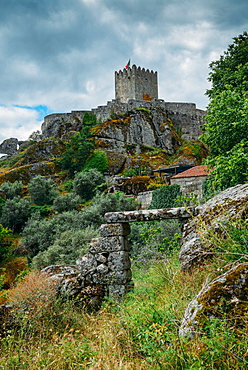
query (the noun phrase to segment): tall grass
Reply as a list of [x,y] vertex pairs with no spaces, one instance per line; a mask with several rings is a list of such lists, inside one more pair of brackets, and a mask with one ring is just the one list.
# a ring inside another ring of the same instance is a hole
[[[178,337],[178,331],[185,309],[190,301],[199,291],[203,284],[220,274],[230,261],[223,259],[218,252],[211,261],[207,261],[190,273],[180,271],[177,255],[179,251],[174,251],[166,262],[157,262],[147,270],[135,268],[133,272],[135,285],[134,291],[127,296],[122,305],[107,300],[101,310],[94,314],[88,314],[71,302],[59,300],[54,293],[55,286],[48,280],[35,273],[27,278],[11,292],[10,302],[16,302],[17,308],[13,311],[14,329],[6,331],[0,339],[0,370],[25,369],[67,370],[76,369],[127,370],[131,369],[144,370],[190,369],[194,370],[217,369],[248,369],[248,349],[247,336],[248,322],[242,327],[236,327],[230,318],[217,318],[208,324],[207,335],[198,336],[191,340]],[[244,230],[242,222],[242,228],[230,228],[235,233],[228,232],[228,245],[234,245],[230,241],[229,237],[239,241],[239,248],[243,241],[237,230],[242,234]],[[226,231],[229,226],[225,223]]]

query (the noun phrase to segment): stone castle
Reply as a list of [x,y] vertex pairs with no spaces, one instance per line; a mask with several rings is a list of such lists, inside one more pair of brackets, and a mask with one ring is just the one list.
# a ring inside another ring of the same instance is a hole
[[151,101],[158,98],[158,91],[157,72],[150,71],[140,67],[137,68],[134,64],[132,68],[124,69],[123,71],[115,72],[115,97],[123,103],[127,103],[129,99]]
[[108,101],[106,105],[88,110],[72,111],[69,113],[54,113],[45,117],[41,128],[42,132],[45,137],[61,137],[61,128],[62,126],[72,130],[80,130],[80,126],[83,116],[86,112],[90,112],[94,114],[103,122],[108,121],[113,114],[123,115],[131,111],[143,108],[155,111],[162,111],[166,114],[167,118],[171,120],[175,128],[181,132],[182,138],[189,140],[197,140],[201,132],[201,127],[203,124],[203,117],[205,113],[203,110],[197,109],[195,103],[170,102],[166,102],[162,99],[158,99],[158,91],[157,72],[149,71],[133,65],[133,67],[115,72],[115,99]]

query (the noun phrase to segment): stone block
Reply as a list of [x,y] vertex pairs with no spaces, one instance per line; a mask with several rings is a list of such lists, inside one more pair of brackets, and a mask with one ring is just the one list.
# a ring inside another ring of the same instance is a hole
[[127,270],[130,269],[131,265],[131,262],[129,257],[129,253],[125,251],[120,251],[116,252],[113,252],[109,254],[108,262],[108,266],[110,270],[118,272],[117,271]]
[[125,236],[130,234],[130,232],[131,232],[129,223],[114,223],[112,224],[102,224],[100,227],[100,236],[102,237],[121,236]]
[[76,263],[80,271],[80,275],[82,276],[86,276],[89,272],[93,272],[96,268],[97,267],[97,263],[96,259],[94,255],[90,253],[87,254],[77,260]]
[[126,294],[133,290],[133,284],[129,283],[131,284],[124,284],[120,285],[116,284],[113,285],[109,285],[109,298],[113,299],[113,300],[121,302],[124,298]]
[[97,239],[93,239],[90,244],[90,248],[89,249],[90,253],[95,254],[108,252],[121,251],[127,251],[129,247],[128,246],[128,242],[125,237],[119,236],[114,236],[112,237],[101,237]]
[[108,275],[109,277],[109,284],[120,284],[120,285],[129,283],[131,281],[132,277],[132,273],[130,269],[126,270],[118,271],[113,271]]
[[99,265],[98,265],[96,269],[97,273],[99,273],[103,275],[103,274],[107,274],[109,270],[107,266],[105,264],[101,264]]
[[100,254],[98,255],[96,255],[96,259],[98,263],[102,264],[106,264],[107,260],[107,259],[104,255]]

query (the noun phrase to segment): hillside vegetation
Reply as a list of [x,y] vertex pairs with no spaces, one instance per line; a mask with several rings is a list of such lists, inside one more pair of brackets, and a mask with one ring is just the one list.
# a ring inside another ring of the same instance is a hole
[[[86,114],[82,131],[69,134],[67,140],[38,138],[31,140],[14,156],[1,163],[0,184],[0,304],[7,304],[0,307],[0,368],[5,370],[24,369],[34,370],[43,369],[49,370],[96,369],[108,370],[149,369],[155,370],[168,369],[229,369],[244,370],[248,368],[247,317],[248,307],[246,298],[240,303],[237,297],[231,302],[221,299],[213,309],[211,317],[202,314],[197,334],[191,338],[179,336],[179,329],[187,306],[200,290],[217,277],[242,263],[248,263],[247,201],[237,214],[227,213],[218,206],[218,220],[213,209],[211,226],[200,217],[194,231],[199,233],[203,247],[211,257],[194,265],[190,271],[181,271],[178,256],[180,249],[180,226],[175,220],[133,224],[130,238],[134,290],[127,295],[121,304],[112,301],[106,297],[100,310],[92,310],[87,300],[83,301],[72,300],[57,294],[57,282],[38,271],[45,266],[56,264],[74,264],[76,259],[87,253],[90,240],[98,236],[98,230],[106,212],[138,209],[135,199],[122,192],[112,193],[103,172],[113,167],[113,160],[94,138],[94,133],[112,125],[115,116],[106,123],[97,122],[96,117]],[[154,204],[159,205],[164,196],[167,207],[189,202],[194,198],[182,197],[178,188],[170,188],[159,177],[156,181],[148,175],[147,170],[159,166],[168,166],[176,164],[183,158],[198,165],[211,152],[205,163],[214,168],[204,186],[205,198],[239,183],[247,183],[248,175],[247,139],[248,33],[238,36],[219,60],[210,64],[210,80],[213,86],[207,93],[210,99],[202,141],[184,142],[169,123],[170,128],[177,147],[170,155],[159,147],[143,147],[139,156],[135,154],[133,146],[127,147],[130,157],[123,167],[122,156],[117,153],[119,175],[131,175],[126,185],[136,195],[137,189],[163,189],[160,193],[156,190]],[[150,112],[139,112],[139,116],[145,115],[149,122]],[[118,117],[118,123],[122,128],[125,117]]]

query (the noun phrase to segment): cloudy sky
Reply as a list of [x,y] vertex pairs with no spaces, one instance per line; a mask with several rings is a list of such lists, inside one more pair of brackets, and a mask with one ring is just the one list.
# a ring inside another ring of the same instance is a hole
[[13,136],[23,141],[34,131],[39,129],[45,115],[55,112],[68,112],[72,110],[90,109],[114,99],[114,71],[123,69],[130,57],[131,64],[158,71],[159,85],[159,98],[170,101],[195,102],[198,108],[205,109],[208,102],[205,92],[209,85],[207,80],[209,71],[208,67],[210,62],[218,59],[232,42],[232,38],[248,30],[248,0],[0,0],[0,141]]

